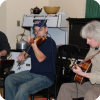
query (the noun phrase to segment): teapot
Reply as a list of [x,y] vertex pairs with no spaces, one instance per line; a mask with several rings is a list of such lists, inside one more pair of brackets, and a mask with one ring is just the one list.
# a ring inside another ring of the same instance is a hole
[[37,6],[33,9],[32,7],[30,10],[31,14],[40,14],[41,10],[42,12],[42,7],[40,10]]
[[[28,37],[24,34],[20,34],[16,36],[17,40],[16,47],[17,50],[25,50],[29,44],[28,43],[28,42],[23,39],[22,38],[24,36]],[[18,36],[22,36],[20,40],[19,42],[18,40]]]

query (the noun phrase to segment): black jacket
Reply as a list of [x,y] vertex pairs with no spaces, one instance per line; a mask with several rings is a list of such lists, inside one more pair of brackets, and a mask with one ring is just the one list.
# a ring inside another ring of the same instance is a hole
[[5,50],[7,51],[7,55],[6,56],[2,56],[1,59],[6,59],[8,54],[10,53],[10,46],[8,42],[7,36],[2,32],[0,30],[0,51]]

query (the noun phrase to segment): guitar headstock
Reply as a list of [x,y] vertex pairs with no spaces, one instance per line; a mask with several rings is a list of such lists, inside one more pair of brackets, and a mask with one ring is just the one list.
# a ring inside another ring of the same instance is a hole
[[71,65],[70,63],[69,67],[72,71],[75,67],[76,70],[77,61],[76,63],[76,60],[72,60],[72,58],[70,58]]

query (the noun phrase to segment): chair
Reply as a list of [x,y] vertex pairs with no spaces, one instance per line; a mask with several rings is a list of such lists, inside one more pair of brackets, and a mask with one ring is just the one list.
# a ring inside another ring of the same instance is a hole
[[[58,48],[56,62],[56,80],[54,84],[53,89],[51,89],[51,87],[46,89],[47,92],[44,92],[48,94],[46,94],[47,100],[50,100],[51,95],[51,91],[49,90],[51,90],[55,93],[53,95],[54,99],[56,99],[60,86],[62,83],[60,83],[60,81],[66,82],[71,82],[73,81],[73,79],[69,77],[72,76],[74,73],[68,68],[70,67],[66,66],[70,64],[69,58],[75,58],[73,59],[78,60],[78,55],[80,51],[78,47],[79,46],[73,45],[61,45],[63,46],[59,46]],[[36,94],[31,94],[31,100],[34,100],[34,95]],[[65,81],[63,77],[65,76],[66,80],[67,81]],[[59,78],[60,80],[59,82]]]
[[[80,50],[78,47],[78,46],[70,44],[66,45],[63,45],[58,47],[58,51],[57,56],[58,60],[57,58],[58,62],[57,60],[58,64],[56,65],[58,66],[57,70],[58,68],[57,75],[62,75],[62,76],[66,75],[68,77],[73,75],[71,74],[75,74],[70,70],[69,66],[70,64],[70,59],[72,59],[78,61],[78,57]],[[69,80],[69,81],[73,81],[71,80],[73,79]]]
[[82,97],[80,98],[76,99],[78,98],[72,100],[84,100],[84,98]]
[[46,94],[47,92],[46,96],[47,100],[50,100],[49,89],[50,88],[45,88],[47,89],[44,89],[35,94],[30,94],[31,98],[31,100],[34,100],[34,97],[35,95],[41,93],[39,94],[43,94],[41,92],[45,91]]
[[3,88],[4,89],[3,92],[3,96],[5,99],[5,92],[4,82],[6,77],[11,74],[15,73],[15,71],[10,71],[8,67],[8,72],[4,72],[2,73],[3,77],[0,77],[0,88]]
[[[4,84],[5,78],[10,74],[14,73],[14,71],[10,71],[10,67],[12,67],[14,63],[14,60],[0,60],[0,88],[4,88],[5,89]],[[3,95],[4,93],[4,99],[5,97],[5,90],[4,92]]]
[[[42,95],[42,96],[47,98],[47,100],[50,100],[50,97],[55,97],[55,93],[54,92],[55,92],[55,85],[57,85],[55,84],[55,81],[53,85],[47,88],[44,89],[34,94],[30,94],[30,98],[31,98],[31,100],[34,100],[34,96],[38,95],[39,96],[39,95]],[[55,65],[56,66],[56,65]],[[53,91],[53,92],[52,91]],[[51,93],[52,92],[52,93]]]
[[57,70],[58,68],[57,72],[56,85],[56,93],[57,91],[56,96],[58,93],[59,89],[61,85],[62,84],[66,82],[73,82],[74,80],[74,76],[75,74],[71,71],[69,67],[70,63],[70,60],[69,59],[71,58],[77,61],[78,61],[78,57],[80,50],[78,47],[78,46],[70,44],[66,45],[63,45],[58,47],[58,51],[57,58],[58,62],[57,60],[57,68],[58,66]]
[[34,94],[30,94],[30,96],[31,100],[34,100],[34,96],[38,96],[43,95],[41,96],[48,98],[45,100],[50,100],[50,97],[54,97],[55,99],[55,89],[56,85],[55,87],[56,83],[55,81],[54,84],[51,86],[40,91]]
[[[4,75],[3,72],[4,74],[3,70],[0,70],[0,88],[4,88]],[[3,92],[2,90],[1,95],[5,94]],[[3,93],[3,94],[2,94],[2,93]]]

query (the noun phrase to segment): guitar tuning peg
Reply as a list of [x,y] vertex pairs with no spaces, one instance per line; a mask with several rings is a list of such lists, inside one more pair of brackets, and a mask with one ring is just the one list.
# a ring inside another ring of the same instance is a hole
[[72,61],[72,58],[69,59],[71,63],[69,66],[69,68],[72,68],[73,66],[74,61]]

